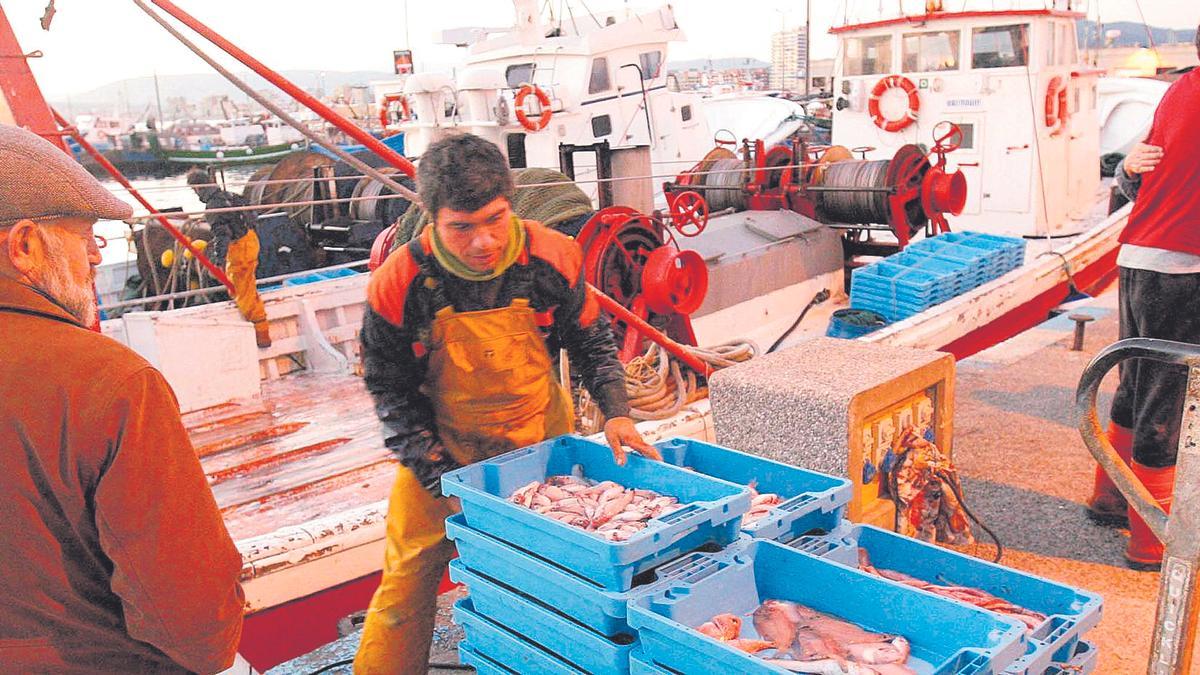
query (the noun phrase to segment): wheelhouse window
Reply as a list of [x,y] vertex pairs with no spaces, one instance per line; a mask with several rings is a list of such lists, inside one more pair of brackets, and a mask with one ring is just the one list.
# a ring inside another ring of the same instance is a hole
[[859,38],[847,38],[845,45],[845,75],[862,75],[885,74],[890,73],[892,68],[892,45],[891,36],[874,36]]
[[902,62],[904,72],[927,72],[957,70],[959,66],[959,57],[960,35],[959,31],[937,31],[933,32],[909,33],[902,35]]
[[639,63],[642,73],[642,80],[647,81],[657,78],[660,74],[662,62],[662,51],[654,51],[645,53],[639,54]]
[[589,94],[593,94],[606,91],[610,89],[611,85],[608,65],[606,57],[598,57],[592,60],[591,73],[588,90]]
[[526,135],[523,133],[511,133],[506,136],[506,146],[508,153],[509,164],[510,168],[527,168],[526,149]]
[[517,88],[526,83],[532,83],[535,67],[535,63],[524,63],[511,65],[507,67],[505,73],[507,85],[511,88]]
[[599,138],[612,134],[612,125],[610,115],[601,115],[591,118],[591,124],[594,137]]
[[1017,25],[995,26],[972,29],[972,67],[981,69],[1020,66],[1028,66],[1028,24],[1015,24]]

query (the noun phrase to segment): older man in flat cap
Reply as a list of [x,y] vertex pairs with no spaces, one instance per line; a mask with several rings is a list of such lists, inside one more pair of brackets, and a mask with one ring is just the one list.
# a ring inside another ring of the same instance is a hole
[[241,564],[181,421],[175,397],[160,373],[128,348],[87,328],[97,312],[91,283],[101,258],[91,228],[98,219],[127,219],[132,212],[60,149],[27,131],[0,125],[0,543],[0,661],[7,672],[106,673],[218,671],[233,663],[241,631],[244,599],[238,580]]

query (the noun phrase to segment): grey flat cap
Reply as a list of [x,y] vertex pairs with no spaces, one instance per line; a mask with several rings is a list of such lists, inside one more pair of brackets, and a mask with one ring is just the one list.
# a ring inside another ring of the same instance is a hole
[[108,191],[72,157],[48,141],[24,129],[0,124],[0,225],[23,219],[33,220],[58,217],[79,217],[109,220],[123,220],[132,216],[132,208]]

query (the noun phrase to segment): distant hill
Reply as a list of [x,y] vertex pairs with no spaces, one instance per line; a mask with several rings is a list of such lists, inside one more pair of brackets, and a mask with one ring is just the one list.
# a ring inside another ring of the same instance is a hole
[[667,67],[668,72],[694,69],[705,70],[711,68],[717,70],[722,70],[738,68],[746,69],[763,68],[768,68],[771,64],[754,58],[744,57],[734,57],[732,58],[700,59],[668,62]]
[[[136,113],[156,102],[154,77],[147,76],[116,81],[88,91],[69,96],[70,107],[77,112],[89,110],[98,111],[111,110],[116,106]],[[236,101],[245,101],[244,94],[217,73],[209,74],[163,75],[158,77],[159,92],[164,106],[169,98],[184,97],[195,103],[208,96],[225,95]],[[327,94],[342,85],[366,85],[369,81],[393,78],[394,74],[384,71],[355,71],[347,72],[300,70],[281,72],[289,80],[310,91],[323,88]],[[256,89],[278,91],[255,73],[246,72],[236,74]],[[66,104],[66,97],[58,96],[51,102],[57,106]]]
[[[1148,46],[1147,28],[1142,24],[1134,22],[1118,22],[1104,23],[1101,30],[1097,31],[1096,22],[1079,20],[1075,23],[1080,47],[1091,48],[1106,46],[1104,35],[1110,30],[1120,30],[1120,35],[1111,46],[1120,47]],[[1156,45],[1183,43],[1194,43],[1196,36],[1196,29],[1175,29],[1156,27],[1150,27],[1149,31]]]

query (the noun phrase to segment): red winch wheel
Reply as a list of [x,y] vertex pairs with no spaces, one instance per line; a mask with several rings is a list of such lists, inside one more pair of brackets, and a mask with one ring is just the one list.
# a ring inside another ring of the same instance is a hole
[[693,250],[680,251],[667,246],[663,246],[650,252],[642,270],[642,295],[648,308],[652,311],[662,314],[671,313],[690,314],[699,308],[705,297],[708,284],[707,268],[701,255]]
[[962,130],[958,125],[948,121],[943,120],[935,125],[932,132],[934,139],[934,145],[930,153],[942,155],[956,150],[960,148],[964,140],[964,134]]
[[[890,75],[877,82],[871,92],[868,102],[868,111],[874,123],[881,129],[888,132],[897,132],[911,125],[917,118],[920,107],[920,102],[916,86],[911,80],[901,75]],[[884,118],[880,108],[880,100],[887,91],[894,88],[900,88],[908,97],[908,106],[903,116],[895,120]]]
[[674,229],[684,236],[691,237],[699,235],[706,227],[709,217],[709,210],[707,202],[700,193],[693,191],[685,191],[670,198],[670,213]]
[[396,225],[392,225],[379,233],[373,243],[369,259],[368,268],[372,272],[381,266],[391,251],[396,235],[397,229]]
[[[536,132],[546,128],[552,118],[551,102],[549,96],[540,88],[536,85],[530,84],[524,84],[519,90],[514,99],[515,116],[521,126],[531,132]],[[538,104],[538,110],[532,112],[528,111],[525,105],[527,99],[530,95],[534,96]],[[530,119],[534,117],[538,119]]]

